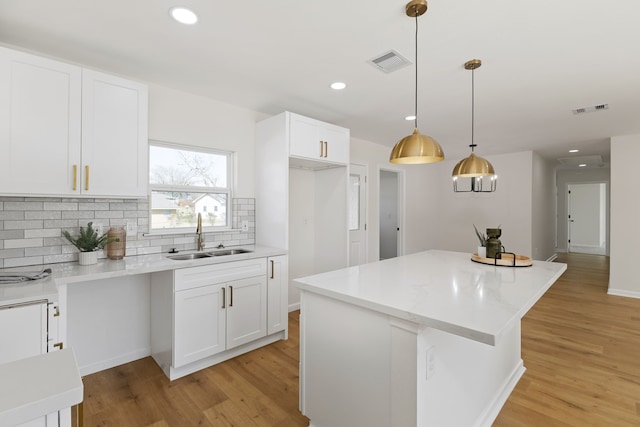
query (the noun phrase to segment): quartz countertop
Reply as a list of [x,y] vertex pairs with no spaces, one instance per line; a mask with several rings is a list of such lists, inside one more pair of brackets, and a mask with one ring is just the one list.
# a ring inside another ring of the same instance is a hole
[[296,279],[295,284],[302,290],[319,294],[487,344],[495,346],[502,334],[513,322],[520,320],[566,269],[566,264],[552,262],[534,261],[532,266],[515,268],[488,265],[471,262],[471,254],[436,250],[422,252],[386,260]]
[[80,403],[83,399],[83,385],[72,349],[64,349],[0,365],[0,377],[2,381],[0,388],[0,426],[14,426]]
[[[196,251],[181,251],[177,254],[166,253],[125,257],[121,260],[100,259],[97,264],[85,266],[79,265],[77,262],[10,268],[1,271],[35,271],[46,267],[52,269],[52,274],[44,279],[32,281],[0,285],[0,306],[9,305],[39,299],[57,300],[57,285],[77,283],[100,279],[104,279],[183,268],[274,256],[287,254],[286,250],[261,246],[245,245],[240,248],[252,251],[247,253],[187,260],[172,260],[167,256],[192,253]],[[204,252],[214,251],[217,249],[208,249]],[[240,247],[229,247],[227,249],[236,249]]]

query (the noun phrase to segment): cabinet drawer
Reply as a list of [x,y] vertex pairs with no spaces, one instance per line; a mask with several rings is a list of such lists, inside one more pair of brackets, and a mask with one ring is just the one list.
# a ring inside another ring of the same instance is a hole
[[219,264],[185,268],[175,270],[174,277],[174,291],[179,291],[234,280],[258,276],[266,274],[266,258],[258,258],[256,259],[230,262]]

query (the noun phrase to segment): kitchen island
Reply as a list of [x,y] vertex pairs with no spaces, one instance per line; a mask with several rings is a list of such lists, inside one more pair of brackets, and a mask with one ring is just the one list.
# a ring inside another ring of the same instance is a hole
[[490,426],[525,370],[520,353],[520,320],[566,269],[566,264],[535,261],[531,267],[511,268],[473,263],[470,254],[431,250],[406,256],[297,279],[295,281],[301,292],[300,351],[300,409],[314,427],[366,426],[370,427],[437,426]]

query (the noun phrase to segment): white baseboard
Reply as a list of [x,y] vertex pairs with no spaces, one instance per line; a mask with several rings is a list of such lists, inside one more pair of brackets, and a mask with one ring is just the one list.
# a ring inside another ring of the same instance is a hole
[[640,291],[633,291],[609,288],[607,292],[610,295],[626,297],[640,299]]
[[491,403],[480,416],[474,426],[475,427],[491,427],[511,393],[526,370],[521,359],[520,363],[516,366],[511,375],[504,384],[500,392],[496,395]]
[[558,253],[554,254],[545,261],[550,262],[551,262],[558,258],[557,254]]
[[289,304],[288,309],[289,312],[295,311],[300,309],[300,302],[296,302],[298,303]]
[[100,361],[87,365],[79,366],[79,371],[82,376],[91,374],[137,360],[151,355],[151,348],[143,348],[132,352],[109,359]]

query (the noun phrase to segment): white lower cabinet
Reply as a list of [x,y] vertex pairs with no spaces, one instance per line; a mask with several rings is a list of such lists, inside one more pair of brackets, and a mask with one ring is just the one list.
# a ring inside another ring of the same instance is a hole
[[268,307],[268,265],[266,257],[248,260],[185,268],[152,274],[151,293],[151,351],[153,357],[168,377],[172,380],[280,339],[286,338],[287,327],[278,327],[277,333],[267,332]]
[[267,333],[272,334],[281,331],[288,331],[288,255],[281,255],[268,258],[267,271]]
[[[62,345],[58,338],[58,320],[60,313],[57,303],[50,303],[46,300],[34,301],[0,307],[0,364],[7,363],[61,349]],[[70,426],[70,409],[63,410],[41,417],[20,425],[19,427],[55,427]]]

